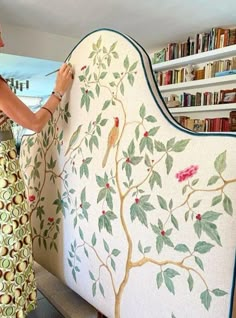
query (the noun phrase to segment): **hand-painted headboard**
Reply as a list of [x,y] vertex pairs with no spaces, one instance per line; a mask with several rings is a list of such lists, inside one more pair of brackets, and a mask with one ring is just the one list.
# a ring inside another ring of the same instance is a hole
[[75,78],[71,91],[65,96],[53,118],[41,133],[23,138],[21,149],[21,163],[24,174],[29,199],[33,236],[34,256],[37,261],[109,318],[214,318],[232,317],[232,304],[235,276],[236,214],[236,134],[193,133],[179,126],[170,115],[155,83],[149,58],[144,50],[132,38],[112,30],[102,29],[91,33],[81,40],[66,59],[74,66]]

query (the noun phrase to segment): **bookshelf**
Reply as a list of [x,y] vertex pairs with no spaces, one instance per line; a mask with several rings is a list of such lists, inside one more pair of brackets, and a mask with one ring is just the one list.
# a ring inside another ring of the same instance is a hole
[[[199,92],[212,91],[210,92],[236,88],[236,74],[231,75],[221,76],[178,83],[159,86],[159,89],[164,97],[167,97],[173,94],[179,95],[184,92],[192,94]],[[163,72],[171,70],[178,69],[185,67],[189,64],[193,65],[195,67],[204,64],[223,59],[224,60],[236,56],[236,44],[229,46],[195,54],[163,62],[157,64],[153,64],[153,72]],[[212,105],[179,107],[169,108],[169,111],[175,116],[187,116],[191,118],[196,118],[200,119],[222,117],[229,117],[229,113],[236,110],[236,103],[229,103],[225,104],[218,104]]]

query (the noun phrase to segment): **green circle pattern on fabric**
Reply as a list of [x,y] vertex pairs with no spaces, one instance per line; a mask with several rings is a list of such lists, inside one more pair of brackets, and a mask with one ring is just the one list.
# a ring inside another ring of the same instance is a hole
[[14,139],[0,142],[0,318],[25,318],[28,313],[36,308],[36,299],[37,299],[35,278],[33,268],[31,232],[28,203],[25,194],[25,189],[21,174],[15,146]]

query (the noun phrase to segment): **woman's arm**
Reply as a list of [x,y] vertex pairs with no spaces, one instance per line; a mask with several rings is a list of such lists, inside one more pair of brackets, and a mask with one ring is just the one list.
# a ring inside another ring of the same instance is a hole
[[[11,119],[15,122],[24,127],[36,132],[40,132],[49,120],[51,117],[50,113],[54,113],[60,101],[56,95],[51,95],[43,107],[46,107],[50,112],[46,110],[42,108],[34,114],[16,95],[15,95],[4,81],[0,79],[0,109]],[[63,95],[69,87],[72,81],[72,74],[71,65],[63,64],[58,73],[56,82],[55,87],[55,92],[57,92],[61,95]]]

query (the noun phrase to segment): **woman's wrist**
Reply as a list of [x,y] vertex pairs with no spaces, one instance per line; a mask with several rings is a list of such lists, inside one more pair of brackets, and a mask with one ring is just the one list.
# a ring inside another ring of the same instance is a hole
[[56,90],[53,90],[52,93],[53,96],[56,97],[60,102],[62,100],[63,94],[60,92]]

